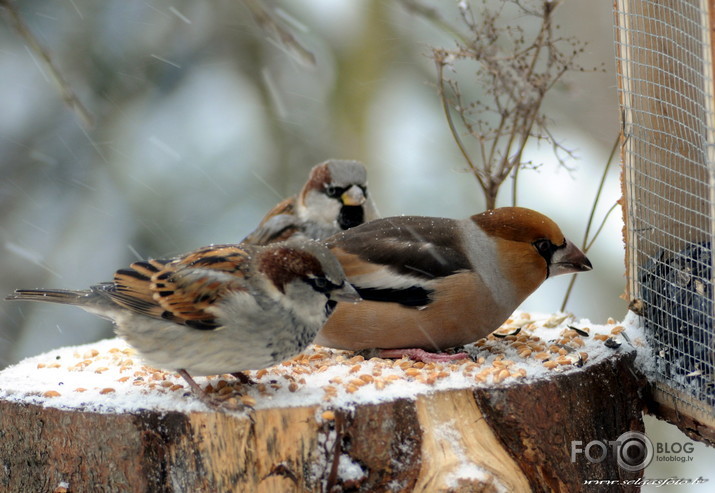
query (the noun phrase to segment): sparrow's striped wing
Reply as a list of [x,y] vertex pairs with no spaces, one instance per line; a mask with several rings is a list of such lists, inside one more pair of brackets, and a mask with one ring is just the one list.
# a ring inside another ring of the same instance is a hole
[[150,317],[172,321],[199,329],[214,329],[219,326],[210,308],[229,291],[246,291],[245,277],[250,254],[246,250],[235,245],[218,245],[203,248],[171,260],[153,260],[133,263],[129,268],[120,270],[115,273],[114,282],[115,289],[107,293],[117,303],[129,309]]
[[245,244],[264,245],[280,241],[284,241],[299,232],[299,221],[295,213],[296,197],[289,197],[279,203],[270,210],[264,217],[257,228],[241,242]]

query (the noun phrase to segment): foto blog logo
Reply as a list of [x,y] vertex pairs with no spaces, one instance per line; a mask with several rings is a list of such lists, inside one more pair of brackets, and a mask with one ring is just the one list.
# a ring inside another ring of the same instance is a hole
[[592,463],[602,463],[611,453],[615,456],[618,466],[625,471],[634,472],[642,470],[650,464],[654,456],[654,446],[650,439],[643,433],[635,431],[630,431],[622,434],[614,441],[593,440],[585,444],[581,441],[571,441],[571,462],[575,462],[578,455],[584,455],[587,460]]

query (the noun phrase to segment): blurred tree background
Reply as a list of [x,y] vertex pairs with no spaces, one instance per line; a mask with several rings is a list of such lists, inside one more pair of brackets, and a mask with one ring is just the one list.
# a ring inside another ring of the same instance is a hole
[[[18,287],[81,287],[110,278],[113,270],[137,258],[167,256],[206,244],[239,241],[277,200],[298,190],[311,166],[330,157],[357,159],[368,165],[371,191],[383,215],[412,214],[464,217],[484,209],[484,199],[451,137],[438,96],[432,47],[455,48],[455,37],[433,20],[438,18],[459,27],[458,3],[304,1],[300,2],[93,2],[76,0],[63,3],[23,2],[4,12],[0,69],[4,90],[0,129],[3,293]],[[558,140],[578,157],[565,162],[573,171],[560,170],[548,148],[531,147],[527,158],[544,166],[521,175],[520,204],[551,214],[574,239],[581,237],[597,176],[618,128],[613,74],[594,71],[566,78],[547,98],[544,106]],[[108,324],[71,308],[3,304],[1,364],[60,345],[86,342],[111,333]],[[569,310],[596,321],[622,315],[620,239],[613,235],[602,240],[603,253],[592,254],[597,269],[578,285],[586,300],[575,299]],[[564,32],[589,43],[581,63],[597,65],[613,58],[609,9],[588,4],[602,22],[573,25],[567,6],[559,12]],[[529,301],[527,309],[551,312],[558,308],[564,283],[557,280]],[[50,67],[16,27],[14,13],[46,50],[66,84],[57,85]],[[72,93],[85,109],[63,102],[63,93]],[[469,74],[461,73],[462,87],[469,87]],[[613,186],[610,201],[618,194]]]
[[[454,50],[456,37],[444,25],[461,26],[458,1],[237,0],[198,1],[74,0],[59,2],[0,0],[0,270],[0,294],[21,287],[81,288],[110,279],[115,270],[139,258],[167,256],[212,243],[237,242],[252,230],[271,205],[300,189],[310,167],[330,157],[362,160],[368,168],[370,189],[382,215],[416,214],[464,218],[485,208],[484,196],[450,133],[440,99],[433,49]],[[560,166],[549,143],[530,142],[522,158],[535,164],[519,173],[519,205],[538,209],[556,220],[570,239],[580,242],[610,148],[619,132],[611,2],[572,1],[561,5],[553,18],[563,36],[574,36],[586,45],[577,62],[582,66],[606,68],[566,74],[550,91],[542,106],[555,139],[571,152]],[[54,347],[90,342],[111,335],[111,324],[71,307],[0,302],[0,368]],[[621,216],[615,212],[589,255],[596,269],[579,278],[567,310],[598,323],[625,315]],[[553,312],[559,309],[569,280],[566,276],[549,281],[521,307],[530,311]],[[13,11],[47,51],[66,84],[58,86],[48,65],[17,28]],[[596,216],[600,219],[620,195],[617,166],[611,168]],[[470,72],[460,72],[460,90],[478,98],[481,88]],[[69,89],[86,110],[89,126],[78,107],[67,103]],[[496,205],[511,205],[510,187],[504,186]],[[483,2],[472,1],[476,13]]]
[[[455,49],[455,36],[433,19],[461,27],[458,2],[304,0],[300,2],[219,1],[215,2],[75,1],[3,3],[0,30],[0,73],[3,91],[0,119],[0,243],[1,293],[20,287],[84,287],[110,278],[114,270],[138,258],[172,255],[210,243],[238,242],[281,197],[297,192],[312,165],[331,157],[363,160],[369,170],[370,188],[382,215],[419,214],[462,218],[485,209],[484,197],[450,134],[438,93],[433,48]],[[560,168],[548,145],[531,145],[523,159],[544,165],[520,174],[519,204],[550,214],[576,242],[582,236],[598,178],[618,129],[610,6],[595,1],[563,4],[555,16],[564,36],[575,36],[588,45],[578,61],[584,66],[605,66],[608,70],[569,74],[549,94],[542,107],[558,140],[575,154]],[[1,303],[0,367],[52,347],[87,342],[112,333],[109,324],[70,307]],[[596,321],[624,315],[622,246],[618,213],[591,254],[596,270],[579,280],[568,310]],[[568,279],[554,279],[526,303],[527,310],[549,312],[558,310]],[[13,10],[46,50],[67,84],[60,88],[46,63],[14,26]],[[603,203],[603,211],[618,198],[617,172],[614,168]],[[62,91],[74,93],[93,122],[86,126],[80,111],[63,101]],[[479,96],[479,85],[469,72],[459,73],[461,90]],[[501,193],[498,205],[510,204],[509,190]]]

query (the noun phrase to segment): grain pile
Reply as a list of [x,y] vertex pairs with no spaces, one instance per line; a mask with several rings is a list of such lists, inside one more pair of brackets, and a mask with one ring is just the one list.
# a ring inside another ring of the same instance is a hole
[[[253,382],[244,384],[229,374],[195,378],[201,387],[219,399],[254,407],[299,406],[320,404],[322,418],[330,421],[333,408],[400,398],[412,398],[417,394],[438,390],[512,384],[547,377],[553,373],[573,371],[608,357],[617,351],[634,350],[647,354],[643,335],[636,317],[631,317],[622,323],[610,320],[605,325],[595,325],[586,320],[577,321],[567,315],[534,315],[518,313],[493,334],[462,349],[471,357],[450,362],[422,363],[405,358],[394,360],[364,357],[360,354],[312,345],[301,355],[270,368],[244,372]],[[176,373],[160,370],[144,365],[135,351],[119,339],[111,339],[88,345],[58,349],[26,360],[0,373],[0,397],[36,403],[47,406],[103,412],[129,412],[144,409],[197,411],[206,410]]]

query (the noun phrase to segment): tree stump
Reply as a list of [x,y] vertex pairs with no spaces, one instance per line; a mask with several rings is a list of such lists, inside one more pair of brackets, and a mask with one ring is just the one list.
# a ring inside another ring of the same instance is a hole
[[[613,453],[600,462],[590,462],[582,452],[573,458],[572,442],[612,441],[627,431],[643,431],[640,394],[643,381],[634,370],[635,349],[627,345],[608,351],[599,346],[581,369],[564,364],[542,372],[521,372],[544,362],[514,358],[519,338],[490,338],[471,350],[478,360],[424,365],[407,361],[365,360],[350,353],[315,347],[291,362],[250,375],[256,382],[245,387],[220,376],[197,380],[221,396],[255,403],[255,410],[247,414],[208,410],[180,386],[178,376],[142,367],[119,339],[55,351],[27,360],[0,373],[0,489],[4,491],[70,492],[95,491],[167,492],[234,491],[278,492],[379,491],[469,492],[476,491],[614,491],[612,486],[583,485],[585,480],[638,478],[643,471],[622,471]],[[547,329],[535,325],[521,341],[544,340],[535,333]],[[571,329],[561,326],[549,329],[555,335]]]

